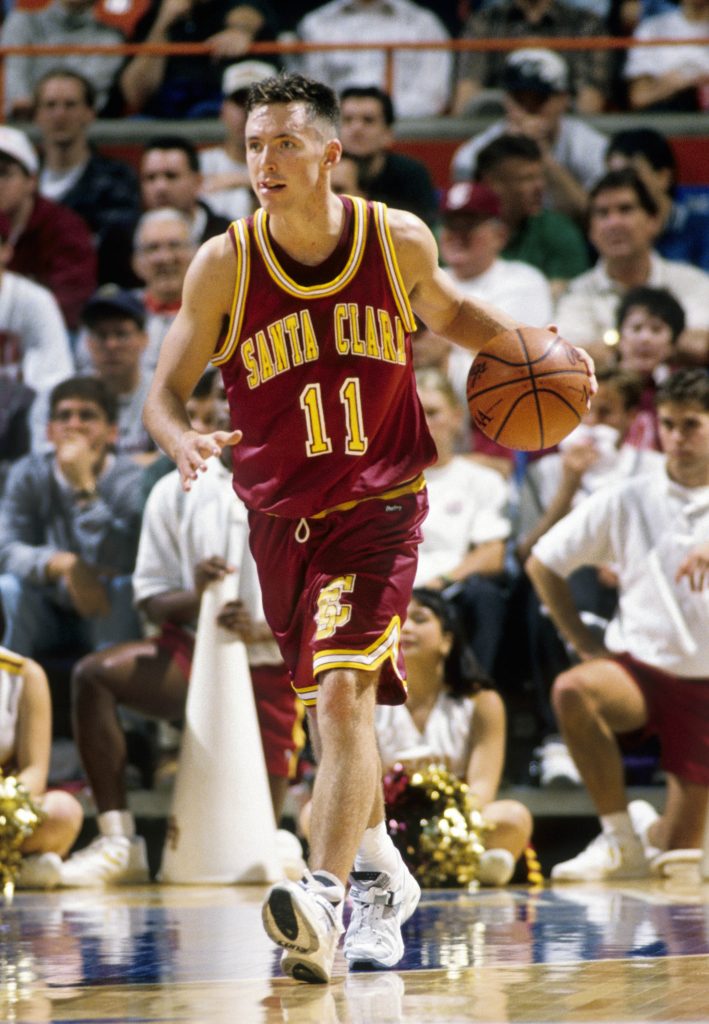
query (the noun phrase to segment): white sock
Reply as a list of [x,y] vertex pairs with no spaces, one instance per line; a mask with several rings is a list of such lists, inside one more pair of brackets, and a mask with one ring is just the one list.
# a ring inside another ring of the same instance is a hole
[[387,831],[385,823],[383,819],[379,824],[365,831],[355,857],[354,871],[383,871],[392,876],[398,874],[401,861],[397,850]]
[[136,833],[134,814],[127,810],[111,810],[100,813],[97,817],[97,825],[101,836],[123,836],[132,840]]
[[634,830],[631,819],[627,811],[621,811],[599,816],[604,835],[613,835],[620,839],[628,842],[639,839]]

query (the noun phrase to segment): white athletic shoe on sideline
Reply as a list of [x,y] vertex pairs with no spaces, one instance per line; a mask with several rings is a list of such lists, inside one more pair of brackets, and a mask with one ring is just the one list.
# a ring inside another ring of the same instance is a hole
[[650,877],[650,868],[641,840],[635,837],[621,843],[616,836],[600,833],[583,851],[574,858],[556,865],[551,870],[551,881],[597,881],[621,879],[638,879]]
[[507,885],[514,873],[516,862],[512,853],[504,848],[492,848],[484,850],[480,856],[476,876],[478,882],[482,885],[497,887]]
[[326,983],[330,981],[336,951],[343,928],[341,920],[342,899],[334,899],[327,889],[335,889],[321,882],[308,871],[299,882],[285,880],[272,887],[263,906],[262,916],[265,929],[270,938],[285,949],[281,962],[283,972],[297,980],[312,983]]
[[535,752],[539,758],[539,781],[540,787],[550,789],[575,789],[583,785],[579,771],[564,741],[559,736],[548,736]]
[[633,827],[643,846],[648,863],[660,856],[663,851],[658,847],[651,844],[648,838],[648,832],[652,824],[658,819],[659,815],[653,806],[647,801],[638,799],[630,802],[628,806],[628,811]]
[[98,887],[119,884],[139,884],[148,882],[150,878],[145,840],[140,836],[135,836],[131,839],[124,836],[99,836],[87,846],[73,854],[62,864],[61,877],[61,885],[65,887]]
[[61,885],[61,879],[62,860],[58,854],[53,852],[45,852],[37,854],[28,854],[22,858],[19,872],[14,886],[18,889],[49,889]]
[[352,902],[352,913],[345,937],[344,948],[345,957],[350,964],[364,967],[385,968],[395,966],[403,956],[405,950],[400,928],[413,914],[419,902],[421,891],[418,883],[402,860],[399,875],[395,879],[385,872],[353,872],[350,876],[350,895]]

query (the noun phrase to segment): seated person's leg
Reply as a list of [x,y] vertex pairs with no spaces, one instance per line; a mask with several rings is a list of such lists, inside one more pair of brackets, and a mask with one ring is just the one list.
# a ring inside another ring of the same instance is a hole
[[504,633],[507,608],[507,591],[503,584],[492,578],[474,574],[466,577],[453,600],[458,609],[465,636],[483,669],[492,676]]
[[10,573],[0,575],[0,600],[4,622],[2,645],[22,656],[32,657],[55,648],[74,645],[81,646],[80,624],[77,617],[59,608],[50,600],[48,588],[43,588],[26,582]]

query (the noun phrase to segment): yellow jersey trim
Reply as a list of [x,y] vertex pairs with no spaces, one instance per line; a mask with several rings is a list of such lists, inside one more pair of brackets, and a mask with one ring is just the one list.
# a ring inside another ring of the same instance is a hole
[[26,659],[22,656],[15,653],[4,647],[0,646],[0,669],[14,675],[18,675],[22,673]]
[[[313,675],[335,669],[350,669],[362,671],[376,671],[387,659],[391,660],[392,666],[397,677],[405,688],[405,682],[399,672],[397,663],[401,628],[399,616],[394,616],[384,633],[368,647],[364,650],[340,649],[320,651],[315,654],[313,660]],[[313,707],[317,703],[318,683],[299,688],[293,687],[306,707]]]
[[366,201],[358,197],[353,197],[353,239],[346,265],[338,276],[327,283],[311,286],[302,286],[289,276],[281,266],[272,247],[267,228],[268,216],[265,210],[259,209],[254,216],[254,238],[269,275],[282,290],[296,297],[309,299],[326,297],[336,293],[349,283],[359,270],[363,257],[367,236]]
[[374,201],[373,206],[375,224],[391,289],[403,323],[408,333],[414,333],[417,329],[414,315],[399,267],[388,221],[386,204]]
[[242,219],[234,222],[230,226],[230,232],[233,238],[237,265],[233,302],[231,308],[226,340],[211,360],[212,365],[217,366],[222,365],[231,359],[238,344],[241,332],[245,308],[245,301],[249,286],[251,262],[249,238],[246,221]]

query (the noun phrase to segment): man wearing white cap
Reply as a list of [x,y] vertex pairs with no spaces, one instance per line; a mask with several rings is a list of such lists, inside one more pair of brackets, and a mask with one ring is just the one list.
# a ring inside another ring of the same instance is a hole
[[522,134],[534,139],[542,149],[546,186],[546,205],[576,218],[583,217],[587,206],[587,192],[604,172],[604,160],[608,142],[605,136],[579,118],[568,114],[571,87],[569,69],[563,57],[552,51],[540,48],[527,48],[515,51],[506,58],[502,77],[505,116],[459,147],[454,154],[451,169],[454,180],[470,180],[474,173],[478,153],[492,140],[505,133]]
[[245,155],[245,102],[248,88],[252,84],[277,73],[273,65],[257,60],[246,60],[226,67],[222,79],[223,100],[220,111],[220,117],[225,130],[224,145],[202,149],[199,154],[200,169],[203,176],[203,195],[214,211],[232,220],[251,214],[257,205],[250,185]]
[[54,294],[69,330],[77,328],[82,307],[94,290],[96,281],[96,256],[90,232],[82,218],[68,208],[37,195],[38,155],[24,132],[0,125],[0,210],[10,221],[9,242],[13,248],[7,268],[42,284]]
[[[461,39],[491,39],[518,40],[520,45],[533,45],[533,39],[554,38],[585,38],[609,34],[599,3],[587,4],[580,10],[578,0],[497,0],[494,4],[486,3],[469,16],[460,35]],[[563,51],[572,66],[576,110],[584,114],[598,113],[604,109],[606,98],[610,93],[610,52],[603,49]],[[486,88],[500,88],[506,54],[500,50],[478,51],[462,51],[459,56],[453,103],[453,114],[464,114],[475,96]]]

